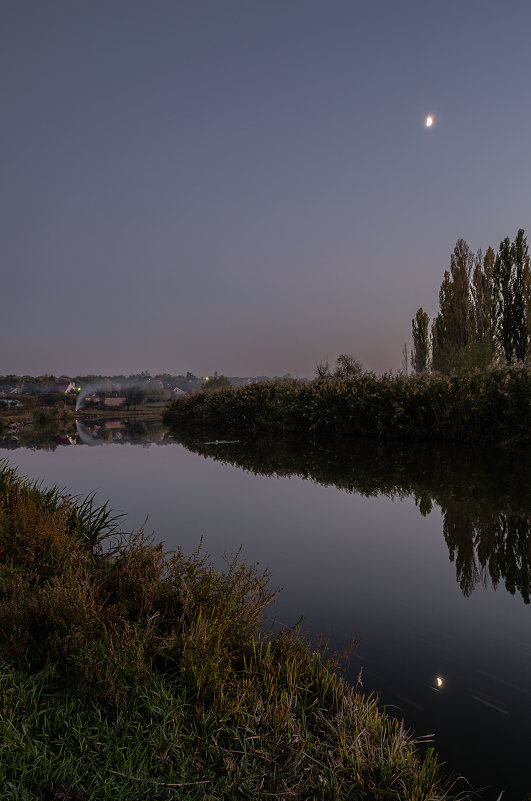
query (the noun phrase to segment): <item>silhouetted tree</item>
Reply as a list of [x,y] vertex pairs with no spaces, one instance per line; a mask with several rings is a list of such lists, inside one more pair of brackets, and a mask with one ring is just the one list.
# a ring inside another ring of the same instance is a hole
[[428,369],[429,355],[429,317],[423,309],[419,308],[414,319],[412,321],[412,328],[413,346],[412,359],[414,368],[417,373],[422,373]]
[[524,230],[520,228],[513,242],[507,237],[500,243],[494,266],[494,303],[497,337],[506,360],[510,362],[514,360],[523,361],[527,358],[529,338],[529,326],[530,268],[527,242]]
[[471,283],[473,315],[473,334],[476,341],[493,347],[494,326],[495,320],[494,297],[494,272],[495,254],[493,249],[489,246],[483,258],[480,250],[477,254]]
[[205,381],[201,384],[201,389],[206,390],[216,390],[228,388],[232,386],[229,378],[223,375],[219,375],[215,373],[214,377],[206,377]]
[[332,374],[328,360],[324,362],[318,362],[315,369],[316,377],[321,378],[331,377]]
[[513,329],[514,353],[516,360],[523,362],[527,358],[528,346],[528,328],[527,324],[528,312],[526,308],[526,301],[529,295],[530,271],[528,248],[524,230],[520,228],[512,245],[514,267],[513,290]]
[[408,352],[407,343],[404,343],[402,351],[402,370],[403,374],[408,375],[409,371],[409,356]]
[[353,378],[361,376],[364,372],[361,363],[349,354],[340,354],[336,360],[335,366],[333,370],[330,367],[328,360],[325,363],[321,362],[316,365],[316,377],[321,378],[331,377],[338,378]]
[[501,242],[496,255],[490,246],[484,256],[479,250],[475,256],[463,239],[458,240],[451,257],[450,269],[445,271],[439,292],[439,310],[431,329],[433,369],[448,372],[455,368],[483,367],[491,363],[497,352],[501,351],[508,363],[514,360],[524,361],[528,355],[531,330],[531,282],[528,249],[524,232],[521,228],[512,244],[508,237]]
[[512,320],[513,312],[512,303],[513,299],[512,290],[512,256],[510,240],[507,236],[500,244],[495,261],[494,279],[495,289],[495,310],[497,325],[497,335],[505,357],[508,362],[512,361],[513,353]]
[[358,377],[363,373],[363,369],[361,363],[349,354],[340,354],[337,358],[334,372],[334,376],[338,378],[351,378]]
[[471,295],[470,280],[474,262],[474,256],[465,240],[459,238],[452,253],[450,263],[450,270],[445,271],[443,280],[439,292],[439,312],[432,326],[432,363],[434,369],[446,372],[456,365],[455,353],[469,344],[473,328],[471,309]]

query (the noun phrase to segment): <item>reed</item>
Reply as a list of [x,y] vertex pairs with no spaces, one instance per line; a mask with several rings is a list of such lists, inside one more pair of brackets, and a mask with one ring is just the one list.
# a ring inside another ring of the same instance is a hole
[[323,377],[310,382],[292,381],[270,381],[211,393],[201,392],[173,400],[166,410],[163,420],[174,430],[200,426],[217,426],[220,431],[239,430],[325,433],[382,438],[429,439],[528,444],[531,440],[531,370],[523,366],[510,366],[450,374],[425,374],[417,376],[363,374],[352,378]]

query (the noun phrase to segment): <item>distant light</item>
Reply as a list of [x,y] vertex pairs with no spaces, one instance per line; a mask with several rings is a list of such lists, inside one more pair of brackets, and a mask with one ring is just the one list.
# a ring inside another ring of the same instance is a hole
[[205,379],[206,381],[210,380],[208,375],[207,377],[206,375]]
[[427,128],[428,128],[432,127],[433,123],[433,117],[429,115],[426,117],[425,124]]
[[440,689],[443,686],[444,682],[442,677],[438,676],[437,675],[436,680],[437,685]]

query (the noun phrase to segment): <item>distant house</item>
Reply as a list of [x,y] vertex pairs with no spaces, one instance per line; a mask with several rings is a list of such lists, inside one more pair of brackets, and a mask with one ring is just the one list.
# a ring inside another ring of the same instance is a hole
[[50,390],[50,394],[62,394],[62,393],[66,394],[72,392],[76,392],[76,387],[75,383],[71,382],[59,382],[52,386]]
[[177,387],[170,389],[174,396],[178,396],[182,395],[187,394],[185,391]]
[[111,408],[118,408],[124,405],[126,401],[126,397],[108,397],[104,399],[104,406]]

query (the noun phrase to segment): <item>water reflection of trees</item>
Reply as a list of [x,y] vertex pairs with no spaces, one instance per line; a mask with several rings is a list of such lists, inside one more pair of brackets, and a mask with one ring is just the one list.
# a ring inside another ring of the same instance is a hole
[[526,603],[530,602],[531,531],[529,516],[500,512],[491,518],[481,514],[473,517],[456,509],[444,509],[443,535],[448,546],[451,561],[455,561],[458,580],[463,593],[468,596],[479,582],[488,587],[489,581],[496,588],[503,577],[507,589],[513,594],[518,590]]
[[457,580],[463,593],[468,596],[478,584],[496,587],[503,581],[510,594],[520,593],[525,603],[529,603],[531,594],[531,486],[529,480],[530,455],[497,449],[475,448],[436,444],[382,443],[366,440],[308,440],[300,437],[252,438],[230,443],[216,442],[214,436],[191,436],[178,433],[174,437],[192,451],[261,475],[270,476],[297,476],[366,496],[413,497],[421,514],[427,515],[436,504],[443,513],[443,535],[448,548],[450,560],[455,563]]

